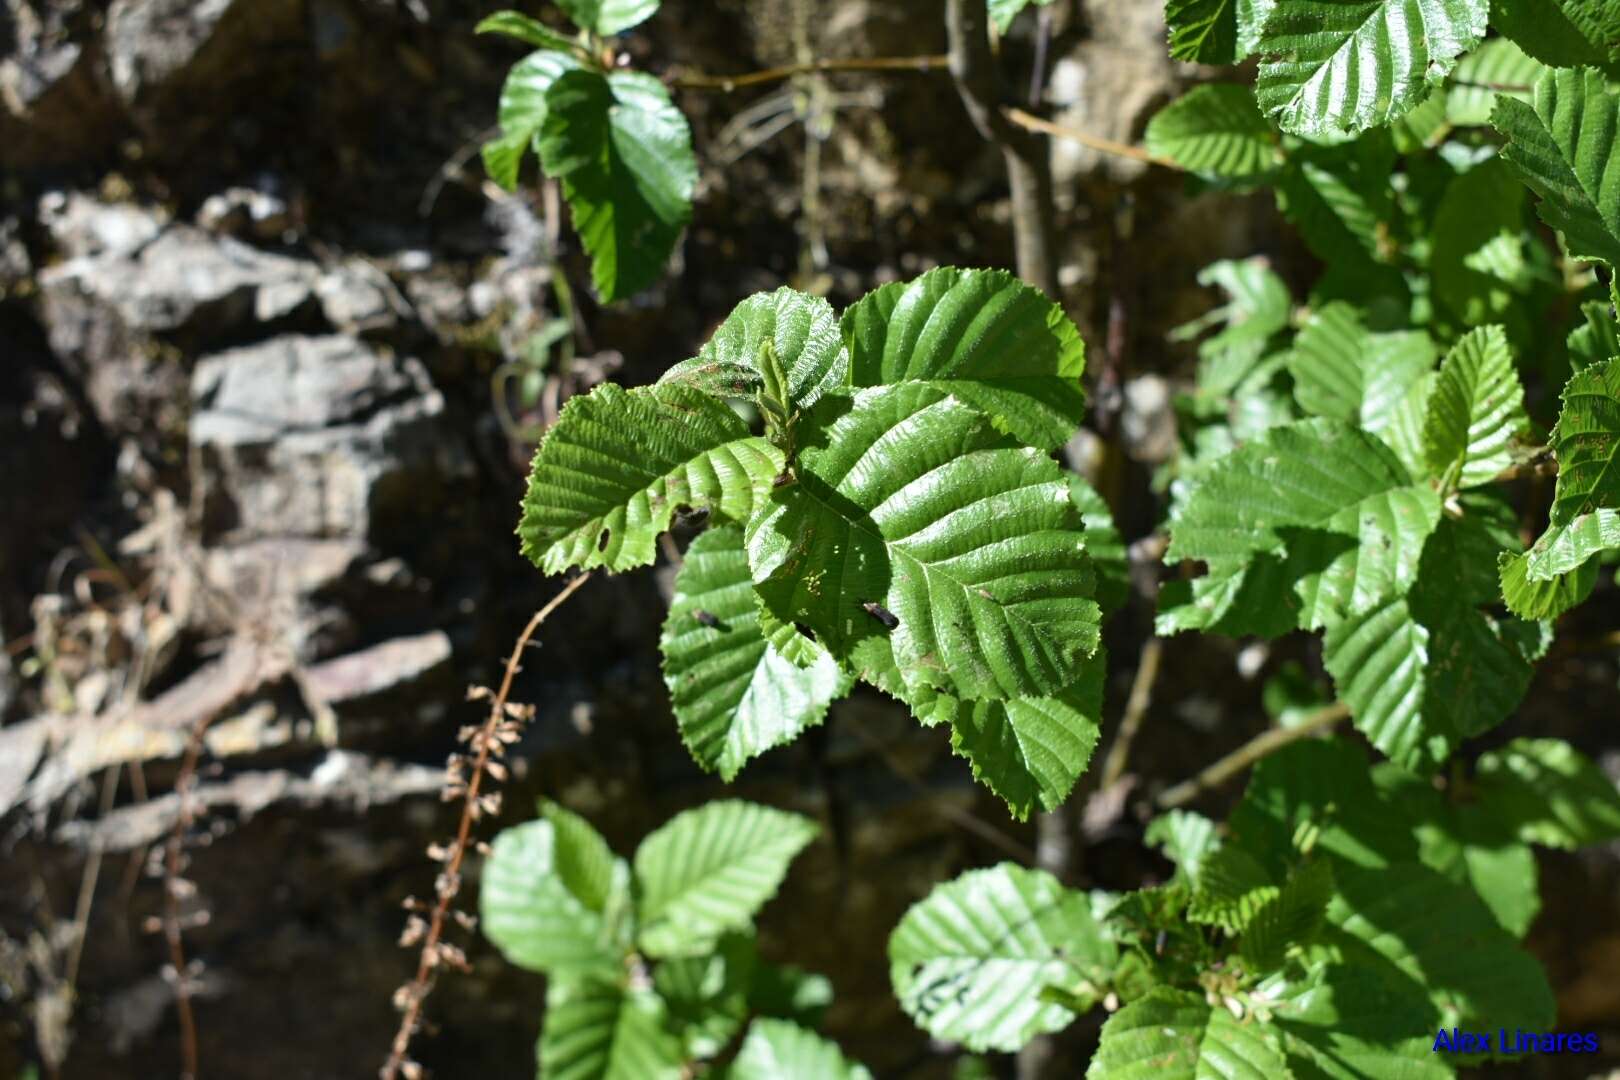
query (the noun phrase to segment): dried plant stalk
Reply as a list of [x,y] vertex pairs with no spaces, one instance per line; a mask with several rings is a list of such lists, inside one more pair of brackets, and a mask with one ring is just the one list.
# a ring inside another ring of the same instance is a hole
[[426,854],[443,867],[435,879],[434,901],[430,904],[411,898],[405,902],[409,913],[400,941],[405,948],[420,945],[420,957],[414,977],[395,992],[394,1003],[403,1014],[387,1060],[378,1074],[385,1080],[417,1080],[424,1075],[423,1067],[408,1056],[410,1042],[420,1025],[423,1002],[433,988],[437,972],[442,966],[464,971],[470,969],[462,949],[442,939],[449,919],[468,930],[475,923],[472,917],[451,907],[461,887],[461,870],[476,819],[499,813],[500,794],[481,790],[486,776],[492,784],[505,778],[506,768],[499,760],[509,745],[517,741],[522,723],[533,717],[533,707],[510,704],[508,698],[523,653],[544,621],[591,577],[588,572],[572,580],[530,619],[513,646],[497,691],[475,686],[469,692],[470,700],[487,699],[491,705],[483,725],[464,728],[459,736],[471,755],[451,754],[442,798],[463,803],[456,837],[447,845],[431,844]]

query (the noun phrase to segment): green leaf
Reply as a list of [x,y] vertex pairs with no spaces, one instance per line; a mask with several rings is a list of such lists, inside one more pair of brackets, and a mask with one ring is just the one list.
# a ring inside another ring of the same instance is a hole
[[1272,1028],[1279,1033],[1289,1066],[1300,1080],[1452,1080],[1454,1070],[1431,1049],[1439,1017],[1418,986],[1380,977],[1378,973],[1364,968],[1329,964],[1301,980],[1278,987],[1272,1007]]
[[1534,105],[1504,97],[1498,98],[1491,123],[1509,140],[1501,152],[1527,185],[1542,198],[1537,209],[1544,222],[1562,233],[1569,252],[1575,258],[1599,260],[1620,268],[1620,95],[1609,91],[1601,73],[1589,70],[1550,70],[1536,83]]
[[[1233,582],[1259,572],[1265,579],[1254,605],[1262,610],[1292,609],[1306,628],[1321,627],[1349,614],[1366,612],[1382,598],[1404,592],[1415,579],[1424,540],[1440,518],[1439,498],[1428,486],[1416,485],[1392,452],[1375,437],[1333,420],[1317,419],[1273,428],[1217,462],[1172,517],[1167,562],[1204,559],[1213,582]],[[1195,592],[1193,603],[1215,622],[1232,611],[1238,590]]]
[[1212,324],[1224,324],[1221,331],[1200,344],[1199,394],[1224,402],[1255,371],[1274,335],[1288,327],[1292,301],[1286,284],[1261,258],[1242,260],[1220,260],[1205,267],[1198,275],[1199,285],[1220,287],[1229,297],[1229,302],[1170,332],[1171,340],[1191,340]]
[[999,32],[1005,34],[1017,16],[1029,5],[1048,6],[1053,0],[989,0],[988,5],[989,13]]
[[706,531],[690,545],[675,581],[675,591],[660,640],[664,678],[684,743],[700,765],[730,782],[747,761],[772,748],[793,741],[802,731],[823,721],[830,702],[848,691],[850,682],[828,652],[806,641],[818,654],[803,668],[784,657],[763,635],[740,527],[729,526]]
[[1491,0],[1491,25],[1543,63],[1561,67],[1601,64],[1620,46],[1620,15],[1607,0]]
[[1264,55],[1256,90],[1262,110],[1275,115],[1284,130],[1314,136],[1360,131],[1392,121],[1423,100],[1426,90],[1449,72],[1460,55],[1476,46],[1486,33],[1488,0],[1279,0],[1263,29],[1259,50]]
[[775,893],[793,858],[816,836],[817,826],[806,818],[759,805],[724,799],[681,813],[646,838],[635,854],[634,865],[641,948],[652,957],[695,956],[709,951],[722,933],[749,927],[756,912]]
[[1418,848],[1409,823],[1393,811],[1389,799],[1372,784],[1367,756],[1358,746],[1342,739],[1296,741],[1262,760],[1256,767],[1243,798],[1230,817],[1233,841],[1261,859],[1275,873],[1281,874],[1294,855],[1296,832],[1307,827],[1315,834],[1312,850],[1355,865],[1373,868],[1417,860]]
[[554,984],[549,989],[544,1027],[537,1049],[540,1080],[679,1080],[684,1074],[680,1043],[666,1026],[667,1017],[659,997],[650,991],[624,990],[613,985],[591,982],[578,985]]
[[984,413],[929,385],[904,383],[825,398],[800,421],[802,446],[795,469],[798,482],[776,488],[766,509],[749,522],[748,543],[753,579],[764,602],[780,621],[805,625],[840,661],[848,661],[873,682],[869,667],[853,654],[865,643],[875,643],[897,667],[905,688],[932,687],[968,700],[1049,696],[1075,683],[1098,642],[1099,607],[1090,598],[1094,585],[1079,520],[1062,473],[1049,457],[999,434]]
[[1265,868],[1248,852],[1234,845],[1223,843],[1202,860],[1192,899],[1187,912],[1188,919],[1195,923],[1217,926],[1234,936],[1242,933],[1259,910],[1279,896],[1279,889]]
[[1251,89],[1231,82],[1197,86],[1162,109],[1151,119],[1144,134],[1148,152],[1170,160],[1190,172],[1217,179],[1252,180],[1267,176],[1276,166],[1279,156],[1275,133],[1260,112]]
[[[1299,230],[1308,247],[1329,264],[1360,268],[1357,277],[1364,277],[1370,268],[1391,261],[1389,225],[1395,218],[1395,203],[1389,179],[1396,166],[1395,143],[1387,131],[1380,130],[1344,144],[1320,145],[1301,143],[1287,147],[1286,164],[1276,180],[1278,207]],[[1358,281],[1361,295],[1375,294],[1380,290],[1367,288],[1368,282]]]
[[1448,798],[1427,781],[1385,762],[1372,770],[1381,803],[1395,822],[1406,822],[1418,840],[1420,861],[1455,882],[1469,886],[1491,911],[1500,926],[1516,938],[1522,938],[1540,907],[1538,872],[1533,851],[1490,813],[1489,808]]
[[1128,599],[1131,587],[1128,549],[1116,525],[1111,511],[1102,496],[1079,475],[1070,472],[1067,476],[1071,500],[1081,513],[1086,549],[1097,575],[1096,598],[1104,614],[1120,609]]
[[871,1075],[866,1068],[845,1058],[836,1044],[790,1022],[782,1020],[760,1019],[751,1025],[734,1062],[726,1075],[728,1080],[870,1080]]
[[[1530,57],[1514,42],[1505,38],[1493,38],[1484,42],[1459,62],[1453,74],[1453,84],[1446,94],[1446,118],[1454,126],[1481,126],[1488,123],[1498,96],[1505,95],[1524,100],[1531,96],[1533,87],[1546,68]],[[1495,11],[1491,21],[1500,28]]]
[[771,292],[754,294],[736,307],[695,357],[671,367],[660,380],[660,384],[683,383],[720,397],[745,398],[758,392],[761,385],[760,358],[767,342],[775,349],[778,360],[787,371],[792,404],[801,409],[810,407],[829,389],[846,384],[848,376],[848,356],[843,343],[837,316],[827,301],[784,287]]
[[1100,652],[1076,685],[1050,697],[968,702],[942,695],[930,711],[930,720],[950,723],[953,750],[970,763],[975,778],[1004,800],[1015,819],[1024,820],[1032,809],[1054,810],[1065,801],[1090,759],[1098,740],[1106,660]]
[[1240,955],[1249,973],[1269,972],[1281,966],[1290,947],[1307,945],[1317,936],[1333,893],[1334,881],[1331,862],[1316,860],[1294,871],[1272,900],[1265,903],[1249,918],[1240,943]]
[[969,872],[941,885],[908,910],[889,940],[891,982],[903,1010],[934,1037],[960,1042],[972,1049],[1018,1050],[1031,1036],[1063,1028],[1074,1019],[1074,1012],[1041,996],[1047,986],[1078,996],[1095,997],[1114,961],[1114,948],[1092,918],[1089,896],[1066,889],[1048,873],[1007,864]]
[[1599,768],[1564,741],[1549,739],[1516,739],[1500,750],[1483,755],[1478,764],[1476,784],[1484,811],[1505,823],[1524,841],[1568,850],[1620,838],[1620,790]]
[[576,228],[592,261],[593,280],[605,303],[639,292],[656,280],[690,217],[697,172],[688,124],[659,80],[639,72],[617,71],[606,76],[582,69],[560,74],[545,93],[547,110],[535,142],[546,174],[560,179]]
[[485,934],[512,964],[557,975],[593,975],[611,978],[621,969],[624,950],[617,936],[628,884],[626,869],[588,822],[550,803],[543,808],[543,818],[504,830],[497,836],[483,871],[480,892],[481,923]]
[[[1590,595],[1596,583],[1596,564],[1582,565],[1573,570],[1544,579],[1532,579],[1528,573],[1528,555],[1503,551],[1498,560],[1500,586],[1504,603],[1514,615],[1524,619],[1553,619],[1585,601]],[[1561,533],[1560,527],[1552,527],[1542,539]]]
[[[1525,227],[1528,192],[1501,158],[1493,158],[1470,169],[1449,182],[1434,214],[1429,262],[1434,299],[1462,327],[1475,327],[1490,321],[1509,319],[1521,324],[1522,318],[1517,311],[1527,278],[1522,252],[1528,235]],[[1494,257],[1504,252],[1511,253],[1506,263]],[[1516,341],[1526,333],[1515,333]]]
[[659,9],[662,0],[556,0],[576,25],[600,35],[618,34],[643,22]]
[[1182,810],[1172,810],[1154,819],[1144,834],[1144,842],[1150,846],[1161,847],[1166,857],[1176,864],[1178,873],[1196,889],[1204,859],[1220,845],[1214,822],[1200,814]]
[[760,965],[755,939],[749,934],[727,934],[711,955],[670,959],[659,963],[653,972],[653,987],[669,1012],[669,1026],[681,1036],[685,1057],[703,1059],[720,1054],[741,1031],[749,1016],[749,991]]
[[1344,866],[1337,869],[1338,894],[1329,907],[1328,922],[1341,933],[1339,948],[1344,963],[1369,967],[1394,983],[1421,986],[1439,1013],[1439,1026],[1487,1031],[1503,1015],[1530,1030],[1546,1030],[1555,1020],[1553,996],[1538,962],[1520,949],[1471,890],[1452,883],[1426,866],[1414,863],[1373,870]]
[[1599,553],[1620,548],[1620,510],[1600,509],[1581,514],[1566,524],[1549,527],[1524,556],[1526,574],[1531,581],[1550,581],[1581,567]]
[[851,306],[843,315],[843,332],[849,351],[852,386],[873,387],[905,382],[922,382],[989,413],[999,428],[1040,449],[1057,449],[1073,435],[1083,416],[1085,399],[1079,381],[1085,367],[1084,343],[1063,310],[1038,290],[1003,271],[939,267],[911,281],[882,286]]
[[1184,61],[1221,65],[1235,64],[1254,51],[1260,37],[1260,29],[1277,0],[1166,0],[1165,18],[1169,31],[1169,49],[1171,58]]
[[503,10],[484,18],[475,26],[475,33],[498,33],[523,41],[542,49],[552,49],[567,52],[575,48],[575,43],[565,36],[554,31],[532,18],[512,10]]
[[1620,358],[1584,368],[1572,375],[1562,394],[1562,408],[1551,441],[1560,467],[1551,515],[1553,525],[1569,525],[1578,517],[1597,508],[1620,508]]
[[668,528],[677,507],[710,510],[715,523],[746,521],[763,502],[783,464],[781,453],[762,438],[750,434],[747,425],[727,405],[697,391],[680,387],[623,388],[606,382],[587,395],[572,397],[538,447],[531,469],[519,530],[524,554],[549,575],[575,567],[621,571],[654,562],[657,535]]
[[489,175],[505,190],[515,191],[522,156],[538,136],[548,112],[546,94],[562,74],[580,69],[579,61],[570,53],[544,49],[531,54],[513,66],[504,82],[499,102],[498,117],[502,135],[483,146],[483,158]]
[[1276,1080],[1290,1075],[1272,1033],[1257,1020],[1239,1021],[1224,1007],[1212,1006],[1203,995],[1161,986],[1115,1013],[1103,1026],[1099,1046],[1086,1073],[1087,1080]]
[[1620,327],[1608,302],[1590,301],[1580,305],[1586,322],[1568,335],[1568,347],[1572,364],[1577,370],[1607,360],[1620,357]]
[[1354,307],[1334,301],[1314,313],[1295,339],[1287,364],[1295,382],[1295,399],[1306,412],[1345,421],[1377,434],[1389,423],[1399,402],[1434,364],[1435,348],[1425,332],[1368,333]]
[[1513,462],[1512,445],[1515,436],[1529,423],[1523,409],[1523,393],[1504,331],[1495,325],[1468,332],[1448,353],[1429,399],[1423,438],[1427,459],[1435,473],[1446,478],[1448,489],[1473,487],[1490,482]]
[[1329,627],[1324,638],[1324,664],[1334,678],[1340,700],[1350,708],[1356,727],[1389,758],[1415,771],[1430,771],[1449,756],[1462,739],[1483,733],[1509,717],[1529,685],[1531,663],[1543,647],[1537,627],[1514,620],[1498,622],[1461,597],[1465,587],[1457,582],[1457,573],[1468,568],[1445,565],[1427,556],[1419,573],[1420,586],[1404,597],[1389,595],[1375,606]]

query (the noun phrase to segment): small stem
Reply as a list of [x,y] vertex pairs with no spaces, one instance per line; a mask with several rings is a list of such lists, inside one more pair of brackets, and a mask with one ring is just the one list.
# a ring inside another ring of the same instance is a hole
[[923,56],[829,59],[821,59],[785,65],[738,75],[678,74],[667,81],[677,89],[712,90],[729,93],[742,88],[786,80],[799,75],[815,73],[893,71],[927,72],[946,69],[949,57],[942,55],[921,55]]
[[1098,790],[1106,791],[1115,785],[1124,774],[1130,749],[1151,703],[1153,687],[1159,671],[1163,648],[1162,638],[1152,637],[1143,644],[1136,673],[1120,726],[1105,760]]
[[1348,708],[1341,703],[1336,703],[1318,711],[1291,728],[1273,727],[1256,736],[1241,747],[1212,764],[1193,778],[1164,791],[1155,802],[1160,810],[1166,810],[1184,805],[1200,795],[1217,788],[1254,763],[1294,741],[1328,730],[1350,715]]
[[499,689],[491,698],[490,712],[478,736],[474,740],[475,756],[464,794],[460,821],[440,878],[446,885],[437,890],[415,977],[405,986],[401,1022],[391,1046],[390,1055],[379,1073],[383,1080],[394,1080],[403,1072],[407,1077],[419,1075],[419,1066],[408,1063],[407,1052],[419,1022],[422,1006],[433,985],[433,972],[439,963],[439,945],[460,880],[460,870],[467,850],[474,819],[479,813],[479,790],[488,765],[492,746],[499,744],[494,734],[507,715],[507,702],[522,655],[536,631],[554,611],[592,577],[588,571],[574,579],[532,616],[518,637],[507,660]]
[[1049,121],[1022,109],[1014,107],[1005,110],[1005,116],[1013,123],[1025,129],[1076,142],[1100,152],[1131,159],[1180,171],[1182,167],[1171,160],[1157,156],[1140,147],[1122,143]]

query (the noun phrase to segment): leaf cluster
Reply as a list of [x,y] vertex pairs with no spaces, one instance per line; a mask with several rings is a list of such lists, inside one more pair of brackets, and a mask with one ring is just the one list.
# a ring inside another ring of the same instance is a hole
[[1361,750],[1342,740],[1295,743],[1262,763],[1225,826],[1181,810],[1155,820],[1145,836],[1175,864],[1174,876],[1161,885],[1122,895],[1068,890],[1048,874],[1007,864],[970,872],[937,887],[906,914],[890,939],[891,978],[902,1007],[928,1033],[978,1049],[1015,1050],[1036,1034],[1059,1030],[1100,1004],[1109,1014],[1087,1076],[1095,1080],[1144,1076],[1169,1068],[1174,1076],[1451,1076],[1451,1065],[1431,1053],[1435,1030],[1486,1025],[1507,1014],[1528,1028],[1552,1024],[1555,1003],[1539,966],[1518,944],[1537,908],[1536,870],[1529,844],[1568,847],[1620,836],[1620,796],[1594,765],[1557,740],[1518,740],[1481,759],[1474,777],[1441,791],[1388,762],[1371,767]]
[[815,837],[816,826],[800,816],[749,803],[721,800],[678,815],[643,840],[630,864],[616,855],[588,821],[553,803],[542,804],[539,819],[499,833],[484,869],[480,904],[484,931],[511,963],[548,975],[546,1013],[537,1052],[541,1080],[684,1078],[699,1064],[732,1080],[866,1079],[870,1075],[812,1030],[832,995],[826,979],[760,958],[751,925],[755,914],[775,893],[794,857]]
[[479,22],[478,32],[503,34],[537,47],[509,71],[499,101],[500,134],[482,147],[486,171],[503,189],[515,190],[525,153],[533,152],[547,175],[559,181],[591,264],[595,285],[604,302],[624,299],[656,281],[690,218],[697,175],[689,125],[660,81],[646,74],[617,68],[605,38],[635,27],[657,12],[661,0],[559,0],[559,5],[580,29],[572,39],[516,11],[502,11]]
[[1059,805],[1086,764],[1097,737],[1102,685],[1099,596],[1115,602],[1123,595],[1124,551],[1101,498],[1051,457],[1074,432],[1083,409],[1081,340],[1061,308],[1003,272],[944,268],[880,288],[837,316],[825,301],[785,288],[740,303],[696,357],[672,367],[655,386],[626,390],[609,384],[569,403],[535,455],[519,530],[525,553],[546,572],[598,567],[621,571],[653,562],[658,535],[679,520],[707,524],[685,554],[661,638],[664,671],[683,740],[699,763],[730,780],[745,762],[821,721],[831,703],[860,680],[906,703],[922,724],[949,726],[953,747],[1018,816]]

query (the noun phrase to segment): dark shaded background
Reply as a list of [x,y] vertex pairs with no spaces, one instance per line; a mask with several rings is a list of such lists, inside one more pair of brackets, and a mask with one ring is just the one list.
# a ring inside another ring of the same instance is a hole
[[[578,359],[523,421],[606,376],[635,385],[690,355],[740,298],[785,283],[825,293],[835,305],[936,264],[1011,265],[1000,156],[978,140],[944,74],[843,75],[734,93],[680,92],[703,169],[695,219],[662,285],[610,311],[590,301],[586,263],[537,182],[514,198],[488,185],[475,154],[518,46],[471,33],[496,3],[420,0],[6,0],[0,8],[0,641],[0,844],[0,1077],[50,1051],[66,1077],[164,1076],[178,1072],[179,1046],[161,939],[143,927],[163,897],[146,864],[177,813],[171,790],[190,717],[216,709],[188,872],[207,920],[184,935],[201,983],[197,1005],[203,1073],[217,1078],[373,1076],[396,1024],[389,996],[415,963],[397,944],[403,898],[432,888],[424,847],[454,825],[435,791],[457,727],[476,718],[464,688],[491,680],[516,630],[556,587],[518,558],[512,532],[529,446],[503,429],[492,406],[491,376],[556,309],[553,266],[575,285]],[[538,705],[501,822],[521,821],[542,792],[586,814],[623,853],[673,812],[724,792],[811,813],[828,826],[761,920],[765,955],[827,973],[839,992],[825,1031],[881,1076],[948,1076],[954,1053],[928,1044],[890,999],[883,942],[905,908],[936,882],[1034,842],[949,754],[948,739],[865,692],[835,707],[826,727],[755,763],[729,789],[698,772],[678,742],[656,664],[669,568],[591,582],[545,631],[515,696]],[[1124,398],[1094,393],[1118,453],[1101,481],[1130,540],[1149,535],[1162,510],[1148,480],[1175,445],[1168,395],[1191,367],[1164,332],[1212,303],[1193,278],[1213,258],[1263,254],[1298,287],[1319,271],[1282,229],[1267,197],[1189,196],[1179,177],[1062,145],[1055,150],[1066,306]],[[945,36],[934,0],[674,0],[625,44],[645,70],[735,73],[812,56],[894,56],[942,52]],[[1321,673],[1308,641],[1250,647],[1214,638],[1172,640],[1132,765],[1141,795],[1181,779],[1266,725],[1260,685],[1287,660]],[[1602,1033],[1607,1057],[1524,1062],[1517,1076],[1587,1076],[1620,1067],[1620,860],[1613,849],[1542,856],[1544,910],[1530,937],[1559,991],[1562,1027]],[[1078,0],[1055,5],[1048,111],[1094,133],[1127,141],[1197,71],[1170,65],[1156,3]],[[471,938],[472,973],[442,983],[415,1052],[440,1076],[529,1077],[544,985]],[[1523,709],[1480,748],[1520,734],[1567,736],[1613,771],[1620,766],[1615,651],[1566,646],[1544,663]],[[1093,805],[1081,824],[1077,885],[1130,889],[1169,869],[1141,844],[1142,813]],[[232,695],[232,639],[275,643],[335,711],[336,748],[292,676]],[[1111,622],[1108,722],[1118,718],[1152,613],[1141,594]],[[1562,632],[1579,643],[1616,602],[1608,582]],[[1003,46],[1012,83],[1028,82],[1030,19]],[[1100,1020],[1084,1019],[1064,1039],[1082,1064]],[[1069,452],[1079,466],[1099,457],[1084,437]]]

